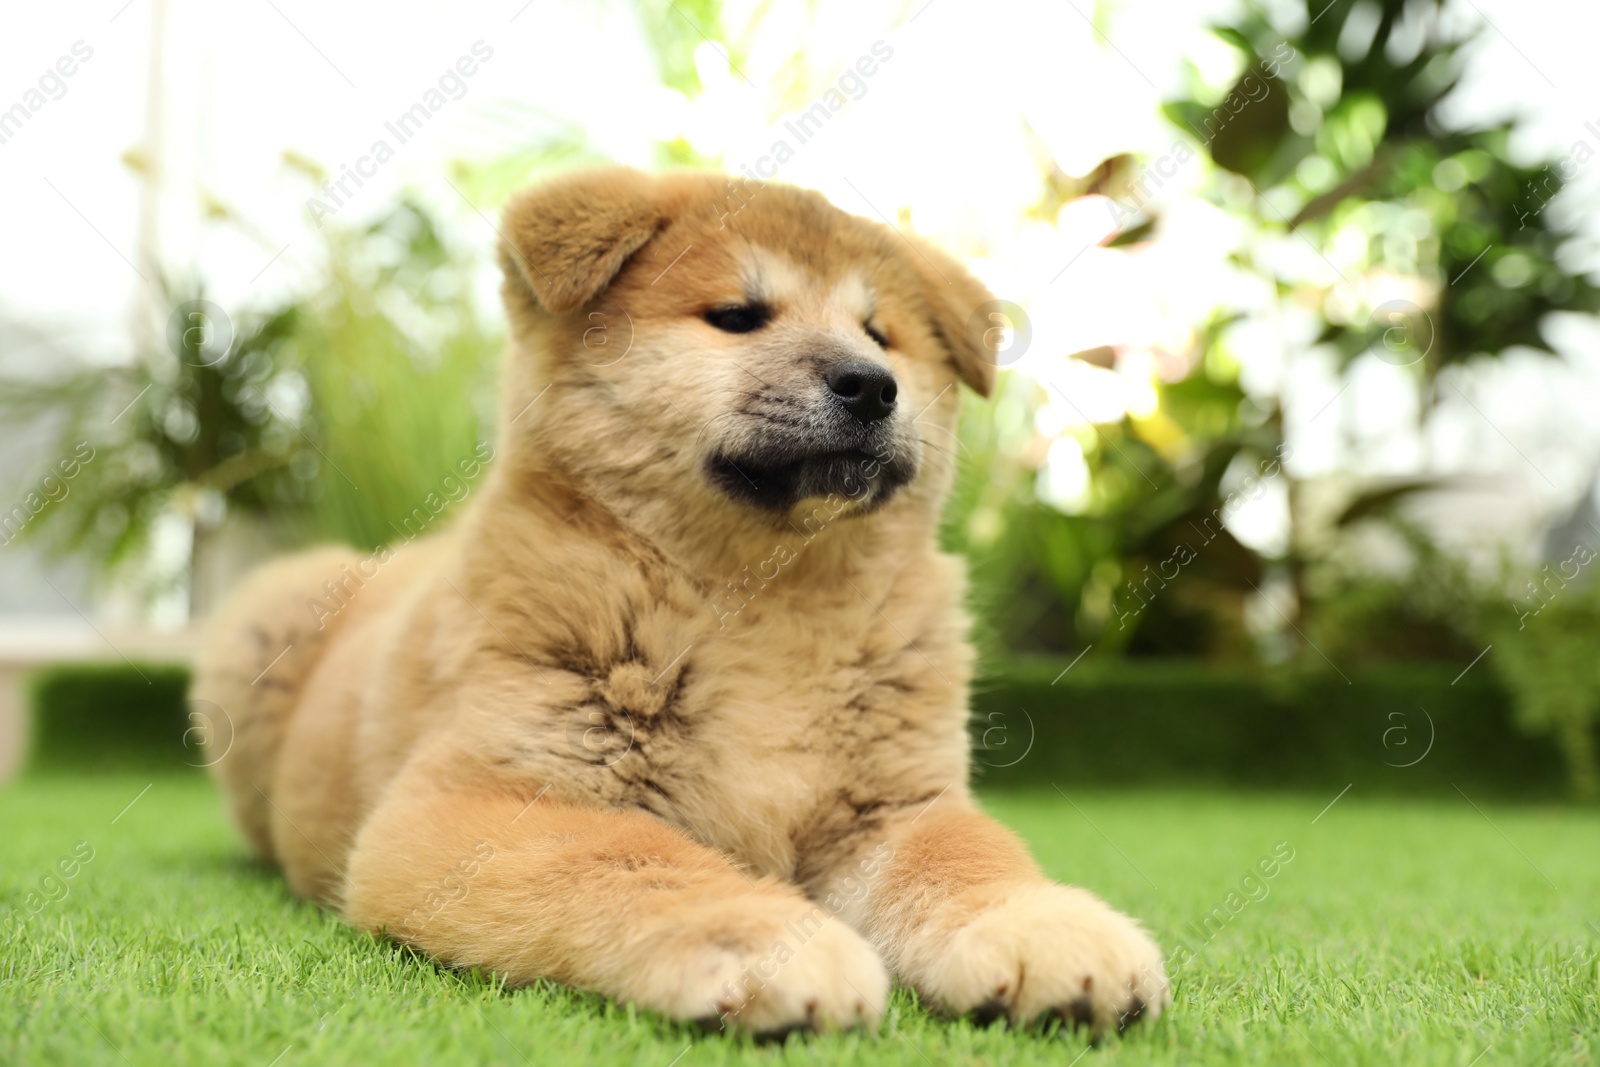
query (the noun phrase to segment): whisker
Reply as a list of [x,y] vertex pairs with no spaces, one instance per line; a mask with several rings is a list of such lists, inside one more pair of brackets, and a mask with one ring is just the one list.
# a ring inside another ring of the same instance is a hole
[[[928,428],[940,430],[947,433],[954,441],[962,456],[966,458],[972,458],[971,450],[967,447],[958,434],[953,428],[934,426]],[[951,451],[935,445],[919,433],[919,438],[930,447],[939,448],[947,453]]]

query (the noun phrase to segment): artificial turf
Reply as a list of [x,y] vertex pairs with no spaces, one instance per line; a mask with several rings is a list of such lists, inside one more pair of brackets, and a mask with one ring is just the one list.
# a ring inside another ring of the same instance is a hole
[[[31,777],[0,790],[0,1064],[241,1064],[264,1067],[336,1063],[622,1063],[684,1067],[728,1063],[983,1064],[1496,1064],[1593,1063],[1600,1059],[1600,812],[1567,808],[1510,808],[1454,796],[1430,802],[1367,799],[1354,790],[1322,812],[1330,797],[1155,793],[1009,793],[987,797],[989,809],[1024,834],[1051,875],[1091,887],[1147,922],[1165,947],[1188,946],[1174,972],[1175,1003],[1166,1018],[1094,1049],[1075,1033],[1019,1033],[933,1018],[899,990],[880,1033],[798,1037],[776,1046],[692,1029],[548,984],[508,992],[486,976],[443,970],[405,950],[364,937],[288,893],[273,873],[251,862],[222,816],[209,782],[195,776]],[[1268,880],[1257,865],[1288,854]]]

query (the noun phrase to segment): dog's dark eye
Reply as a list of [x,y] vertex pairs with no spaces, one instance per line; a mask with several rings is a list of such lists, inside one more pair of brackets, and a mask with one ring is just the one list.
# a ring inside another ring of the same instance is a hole
[[889,348],[889,342],[886,336],[880,332],[868,323],[863,323],[863,329],[872,340],[882,348],[886,350]]
[[714,308],[705,312],[703,316],[706,322],[722,331],[739,334],[755,331],[765,325],[771,319],[771,310],[765,304],[736,305]]

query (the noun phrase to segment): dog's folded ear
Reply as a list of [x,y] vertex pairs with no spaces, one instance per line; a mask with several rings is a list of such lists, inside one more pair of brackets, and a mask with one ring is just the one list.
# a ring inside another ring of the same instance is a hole
[[951,354],[960,378],[982,397],[988,398],[993,390],[999,357],[997,345],[1000,337],[987,316],[988,309],[997,303],[992,293],[953,258],[920,237],[906,235],[914,250],[907,258],[920,277],[931,326],[941,342]]
[[504,210],[499,257],[508,282],[507,291],[531,299],[548,312],[558,314],[583,306],[606,287],[630,257],[652,238],[666,220],[655,178],[624,166],[572,172],[515,195]]

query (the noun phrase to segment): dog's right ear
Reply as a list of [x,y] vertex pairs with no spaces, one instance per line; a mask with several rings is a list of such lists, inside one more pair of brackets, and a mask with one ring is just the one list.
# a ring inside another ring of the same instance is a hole
[[499,258],[506,276],[508,297],[514,294],[532,300],[549,313],[558,314],[583,306],[606,287],[630,257],[652,238],[667,220],[653,176],[623,166],[567,174],[515,195],[504,210]]

